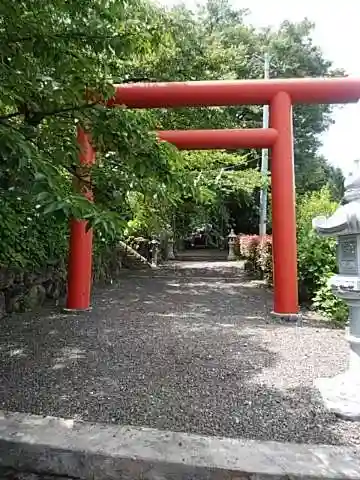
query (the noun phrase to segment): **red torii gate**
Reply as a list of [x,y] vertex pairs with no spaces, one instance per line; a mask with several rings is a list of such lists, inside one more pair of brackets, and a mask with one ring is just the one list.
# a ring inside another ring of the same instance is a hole
[[[307,104],[356,103],[360,97],[360,78],[343,78],[260,80],[154,83],[117,85],[114,97],[108,103],[109,107],[120,105],[130,108],[164,108],[243,105],[247,104],[270,105],[270,129],[198,130],[158,132],[159,139],[173,144],[180,149],[226,149],[249,148],[271,148],[273,258],[274,270],[274,313],[283,316],[298,314],[297,258],[296,239],[295,195],[292,122],[292,104],[301,103]],[[92,230],[86,231],[86,221],[73,219],[71,223],[68,280],[67,308],[71,310],[84,310],[90,307],[92,275]],[[90,166],[95,160],[95,154],[88,137],[79,129],[78,140],[81,148],[80,163]]]

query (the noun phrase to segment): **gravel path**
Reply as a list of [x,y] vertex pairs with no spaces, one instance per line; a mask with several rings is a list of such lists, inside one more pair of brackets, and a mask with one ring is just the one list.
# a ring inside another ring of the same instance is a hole
[[347,347],[342,331],[328,329],[313,321],[300,328],[272,323],[267,317],[272,304],[270,294],[255,283],[242,279],[187,278],[173,277],[169,274],[164,277],[125,278],[119,285],[96,293],[93,312],[77,315],[48,314],[15,317],[1,320],[0,351],[0,409],[78,418],[84,420],[128,424],[211,435],[294,442],[360,445],[360,423],[343,422],[325,411],[311,383],[319,376],[331,376],[342,371],[346,367]]

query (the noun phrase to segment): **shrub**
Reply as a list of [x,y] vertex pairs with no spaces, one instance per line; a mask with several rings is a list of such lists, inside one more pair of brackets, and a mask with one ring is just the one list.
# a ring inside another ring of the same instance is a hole
[[249,261],[253,262],[255,265],[257,254],[257,249],[260,239],[259,235],[239,235],[239,248],[240,256],[244,258]]
[[338,323],[347,321],[347,308],[345,304],[333,294],[327,284],[329,277],[337,272],[336,251],[336,240],[333,238],[327,238],[321,237],[312,229],[312,219],[319,215],[331,215],[337,207],[337,203],[332,200],[330,192],[326,187],[321,190],[304,195],[297,204],[297,231],[298,253],[298,266],[300,286],[307,291],[308,300],[312,300],[314,308],[315,308]]
[[273,274],[272,251],[272,238],[269,234],[265,236],[260,238],[257,247],[257,253],[256,264],[262,276],[267,282],[267,283],[272,284],[273,280]]
[[253,269],[257,272],[270,284],[272,283],[272,240],[271,236],[267,235],[262,238],[257,235],[240,235],[238,239],[240,256],[250,262]]
[[336,324],[342,325],[346,322],[348,318],[349,312],[348,306],[340,299],[333,294],[329,285],[326,283],[319,287],[313,299],[313,307],[318,311],[324,315],[328,317]]

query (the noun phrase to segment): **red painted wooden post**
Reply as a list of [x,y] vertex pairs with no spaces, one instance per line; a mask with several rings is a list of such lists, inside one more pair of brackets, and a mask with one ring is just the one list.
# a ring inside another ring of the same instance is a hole
[[[70,226],[70,238],[68,268],[68,286],[66,307],[70,310],[86,310],[90,308],[91,300],[92,272],[92,253],[93,233],[92,229],[87,230],[87,221],[80,219],[71,219]],[[77,138],[80,149],[79,160],[84,169],[79,168],[77,173],[80,178],[75,178],[74,181],[85,196],[91,201],[93,201],[93,196],[90,185],[86,185],[90,180],[89,170],[95,162],[95,152],[91,144],[89,136],[79,127],[77,133]]]

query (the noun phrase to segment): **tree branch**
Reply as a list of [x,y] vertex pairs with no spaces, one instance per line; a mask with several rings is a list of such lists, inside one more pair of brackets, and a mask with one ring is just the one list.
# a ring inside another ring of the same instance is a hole
[[41,111],[37,112],[31,112],[25,107],[23,111],[19,111],[6,115],[0,117],[0,122],[5,122],[10,119],[17,117],[22,116],[29,120],[29,124],[35,122],[40,123],[42,119],[48,116],[53,116],[75,111],[93,108],[95,106],[100,104],[98,102],[89,103],[73,107],[67,107],[60,109],[56,109],[52,111],[44,112]]
[[73,32],[68,33],[64,32],[62,33],[56,33],[44,35],[33,33],[35,34],[28,35],[21,37],[3,37],[2,41],[8,44],[15,43],[20,43],[25,42],[31,40],[37,40],[39,39],[48,40],[51,38],[57,38],[72,39],[70,38],[78,39],[101,40],[109,40],[123,38],[123,35],[91,35],[85,33]]
[[16,128],[12,125],[8,123],[4,122],[0,122],[2,126],[8,128],[13,131],[14,131],[14,133],[21,135],[25,140],[30,142],[31,144],[37,148],[38,148],[38,146],[34,140],[27,135],[26,135],[20,130]]
[[[24,107],[21,111],[13,112],[7,115],[0,116],[0,122],[6,122],[6,121],[16,117],[23,116],[29,120],[31,124],[36,123],[40,123],[42,119],[48,116],[53,116],[80,110],[89,109],[101,104],[101,101],[97,101],[73,107],[67,107],[60,109],[56,109],[52,111],[46,112],[38,111],[40,112],[34,112],[30,111],[25,103]],[[136,77],[123,80],[122,83],[126,84],[129,83],[154,82],[160,81],[158,79],[146,77]]]

